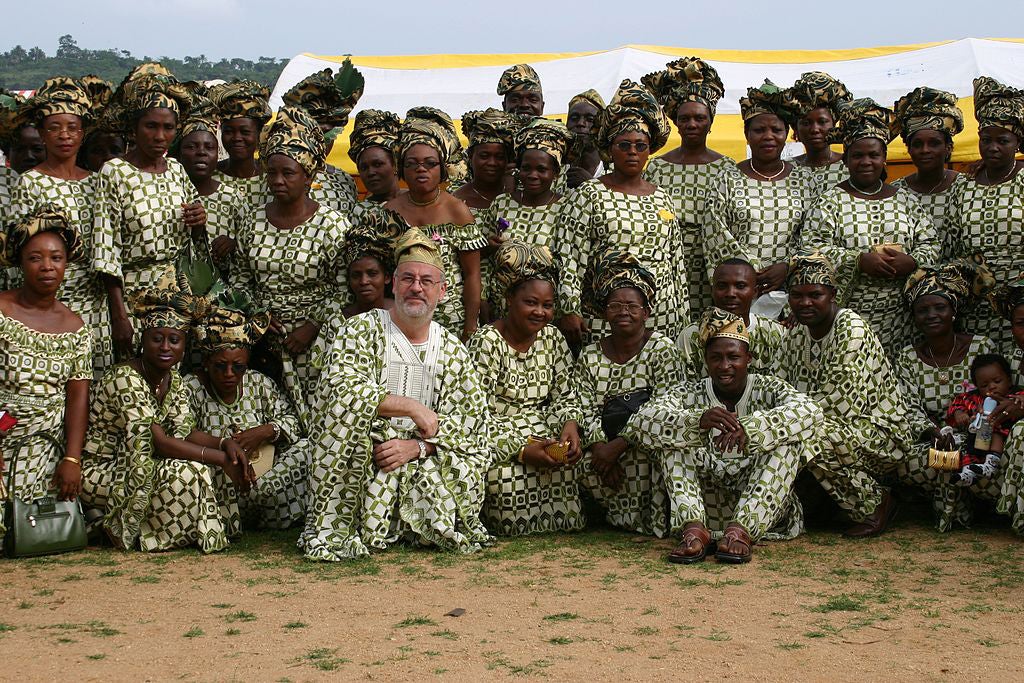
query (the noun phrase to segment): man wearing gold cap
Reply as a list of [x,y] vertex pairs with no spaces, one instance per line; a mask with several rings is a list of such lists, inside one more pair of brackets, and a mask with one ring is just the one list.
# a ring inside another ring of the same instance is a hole
[[311,496],[306,526],[299,542],[309,560],[336,561],[365,555],[372,549],[384,549],[401,538],[467,554],[478,550],[491,539],[479,519],[489,459],[486,398],[469,355],[458,338],[432,320],[433,313],[446,291],[443,262],[436,243],[414,227],[396,240],[393,310],[378,309],[350,318],[325,355],[310,437],[313,447],[310,483]]

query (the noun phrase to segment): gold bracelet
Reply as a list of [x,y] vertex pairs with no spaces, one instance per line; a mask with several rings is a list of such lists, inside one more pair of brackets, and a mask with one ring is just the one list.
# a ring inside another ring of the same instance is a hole
[[207,448],[208,447],[203,446],[202,449],[200,457],[200,462],[206,464],[205,455]]
[[218,446],[218,450],[224,450],[224,444],[228,439],[228,437],[222,437],[220,441]]
[[524,444],[520,449],[517,455],[517,460],[519,464],[525,464],[524,459],[524,455],[526,446]]
[[65,456],[61,459],[64,461],[69,461],[77,465],[81,466],[81,460],[77,458],[70,456]]

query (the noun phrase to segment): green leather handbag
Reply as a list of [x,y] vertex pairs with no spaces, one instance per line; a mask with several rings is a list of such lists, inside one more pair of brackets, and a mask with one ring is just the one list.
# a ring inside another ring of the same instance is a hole
[[33,438],[40,438],[52,444],[58,454],[64,450],[52,435],[37,432],[12,443],[15,456],[10,467],[8,495],[5,505],[5,520],[8,528],[4,540],[4,552],[10,558],[29,557],[70,552],[86,548],[87,540],[84,517],[78,500],[60,501],[54,496],[46,496],[30,501],[25,501],[18,497],[14,484],[18,459],[17,450],[21,443]]

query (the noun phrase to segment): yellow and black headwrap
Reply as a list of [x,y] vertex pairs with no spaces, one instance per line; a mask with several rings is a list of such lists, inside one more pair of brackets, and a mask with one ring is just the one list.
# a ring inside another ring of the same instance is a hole
[[955,311],[962,310],[995,286],[995,279],[985,264],[984,258],[980,254],[970,258],[956,259],[937,268],[926,267],[918,269],[908,277],[903,290],[903,296],[908,307],[912,307],[914,302],[920,297],[928,295],[936,295],[947,299]]
[[586,313],[596,318],[604,316],[608,297],[617,289],[627,287],[636,289],[641,293],[648,308],[654,308],[656,293],[656,282],[653,274],[639,262],[635,256],[628,252],[613,248],[605,251],[590,262],[584,275],[584,284],[581,303]]
[[0,254],[1,265],[10,267],[19,266],[21,251],[31,238],[42,232],[53,232],[59,236],[65,244],[68,261],[75,261],[82,257],[80,238],[65,212],[58,204],[48,203],[39,205],[30,213],[8,223],[7,228],[2,235],[2,250]]
[[602,158],[605,162],[611,161],[610,150],[612,143],[617,136],[627,132],[641,132],[649,137],[650,150],[652,154],[665,145],[670,133],[670,124],[657,100],[647,87],[625,78],[608,105],[600,114],[598,120],[597,144]]
[[497,94],[502,97],[509,92],[520,91],[531,91],[542,92],[542,87],[538,74],[529,64],[517,64],[506,69],[499,78],[497,89]]
[[387,273],[393,273],[395,266],[395,251],[398,239],[408,231],[410,227],[403,217],[396,212],[382,207],[375,207],[361,216],[359,220],[346,232],[343,248],[343,259],[346,267],[361,258],[368,257],[376,259]]
[[520,127],[520,119],[514,119],[507,113],[502,110],[493,107],[485,110],[471,111],[464,113],[462,119],[462,130],[468,139],[470,149],[479,144],[502,144],[510,153],[512,148],[512,139],[514,134]]
[[898,121],[903,142],[909,146],[912,135],[922,130],[933,130],[943,132],[951,138],[961,132],[964,128],[963,115],[957,104],[957,98],[954,94],[928,87],[922,86],[902,97],[894,104],[894,111]]
[[195,324],[207,316],[211,309],[210,301],[206,297],[194,295],[186,275],[177,269],[175,262],[169,262],[156,283],[152,286],[139,291],[130,297],[129,303],[133,314],[140,319],[142,329],[165,328],[176,329],[186,332]]
[[593,89],[589,89],[576,95],[569,101],[568,108],[569,112],[574,105],[580,102],[585,102],[595,107],[600,112],[606,107],[606,103],[598,92]]
[[209,98],[196,94],[191,97],[188,110],[182,118],[176,142],[176,147],[186,137],[194,132],[205,131],[216,136],[218,129],[218,109]]
[[548,248],[542,245],[538,246],[528,244],[519,240],[507,240],[497,251],[492,258],[494,276],[501,287],[501,291],[507,294],[519,284],[532,280],[544,280],[557,287],[558,269]]
[[394,155],[397,149],[401,122],[396,114],[391,112],[373,109],[361,110],[355,117],[354,127],[350,137],[350,143],[348,154],[354,163],[358,164],[359,158],[363,152],[372,147],[377,146],[382,148]]
[[237,310],[214,305],[209,311],[191,330],[194,346],[202,355],[207,356],[222,350],[237,348],[249,349],[256,345],[270,327],[271,315],[266,311],[255,313],[245,310]]
[[177,80],[159,64],[144,64],[137,68],[119,85],[107,110],[117,115],[119,119],[115,125],[119,126],[119,132],[130,135],[134,117],[140,112],[154,108],[164,108],[172,110],[176,114],[179,125],[183,114],[187,112],[191,96],[188,88]]
[[22,127],[23,123],[18,114],[21,106],[26,100],[20,95],[0,88],[0,148],[7,149],[14,143],[14,134]]
[[90,115],[84,119],[86,137],[98,131],[103,124],[102,119],[109,127],[109,119],[105,114],[113,99],[114,91],[111,83],[95,75],[87,75],[78,80],[85,90],[90,100]]
[[352,111],[363,94],[365,82],[361,73],[352,64],[350,59],[346,58],[336,74],[329,68],[308,76],[286,92],[282,98],[285,105],[300,106],[306,109],[319,124],[336,128],[345,126]]
[[1013,314],[1016,308],[1024,304],[1024,274],[1015,281],[999,287],[990,292],[989,296],[989,300],[993,308],[997,314],[1008,320],[1012,320]]
[[320,126],[303,108],[294,106],[285,106],[278,111],[276,117],[271,124],[262,129],[260,137],[260,159],[265,168],[272,154],[282,154],[296,161],[309,176],[314,177],[323,169],[328,150]]
[[895,114],[892,110],[880,105],[870,98],[860,98],[839,105],[839,117],[834,128],[830,132],[830,142],[841,142],[846,148],[859,140],[867,138],[875,138],[881,140],[885,146],[894,138],[897,132],[897,123]]
[[248,118],[256,120],[261,128],[273,116],[268,102],[270,94],[269,88],[252,80],[236,80],[232,82],[214,85],[209,89],[208,96],[218,110],[220,121],[241,118]]
[[829,259],[816,250],[813,254],[795,256],[790,260],[787,281],[787,288],[803,285],[823,285],[838,289],[838,278],[835,268]]
[[1002,84],[990,77],[983,76],[973,80],[975,116],[980,129],[991,126],[1008,129],[1018,137],[1024,152],[1024,91]]
[[416,227],[411,227],[396,240],[394,251],[395,267],[403,263],[412,262],[423,263],[434,267],[444,274],[444,265],[438,244]]
[[68,114],[80,117],[84,122],[93,115],[92,102],[88,93],[80,81],[67,77],[54,77],[46,80],[33,96],[24,102],[19,114],[25,122],[39,127],[44,117],[60,114]]
[[573,139],[573,134],[560,122],[538,117],[517,132],[514,138],[514,154],[517,159],[527,150],[539,150],[545,152],[551,156],[560,167],[569,145]]
[[744,122],[748,121],[761,114],[772,114],[777,116],[788,125],[792,125],[796,118],[795,105],[792,101],[788,92],[780,88],[766,78],[761,86],[748,88],[746,96],[740,99],[741,116]]
[[448,165],[461,159],[462,146],[451,118],[444,112],[433,107],[419,106],[409,110],[400,130],[398,146],[400,160],[404,158],[412,146],[422,144],[432,147],[438,154],[441,164]]
[[712,306],[704,312],[699,323],[698,336],[701,346],[706,347],[709,342],[716,338],[726,338],[739,340],[749,344],[749,330],[743,319],[728,311]]
[[815,109],[823,107],[829,109],[834,121],[838,115],[838,109],[841,104],[852,101],[853,97],[844,84],[825,72],[806,72],[800,76],[786,93],[794,116],[792,124]]
[[709,110],[710,117],[714,117],[718,101],[723,97],[725,89],[717,71],[708,63],[698,57],[683,57],[667,64],[665,69],[645,75],[641,80],[655,95],[663,107],[667,116],[674,122],[679,106],[685,102],[694,101],[705,105]]

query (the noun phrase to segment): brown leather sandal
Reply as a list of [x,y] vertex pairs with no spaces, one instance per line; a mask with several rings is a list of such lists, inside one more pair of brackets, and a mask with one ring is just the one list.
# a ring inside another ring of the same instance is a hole
[[[751,561],[753,543],[747,531],[739,523],[732,523],[727,526],[722,539],[718,543],[715,555],[716,560],[723,563],[736,564],[745,563]],[[741,552],[730,552],[738,543],[742,548]]]
[[699,522],[689,523],[684,527],[681,541],[667,557],[669,562],[679,564],[690,564],[702,561],[706,558],[711,540],[710,534],[704,525]]

